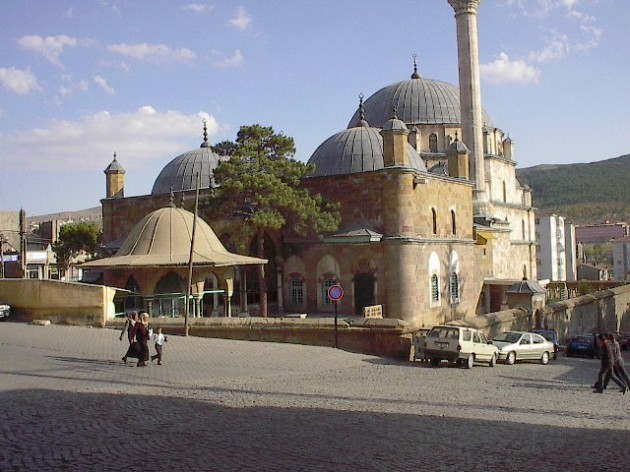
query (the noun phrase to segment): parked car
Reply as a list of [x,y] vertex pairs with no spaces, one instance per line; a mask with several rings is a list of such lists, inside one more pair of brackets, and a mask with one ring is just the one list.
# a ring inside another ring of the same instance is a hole
[[622,350],[629,350],[630,348],[630,332],[616,332],[615,335],[616,335]]
[[10,306],[6,304],[0,303],[0,319],[2,319],[7,318],[10,314]]
[[509,365],[513,365],[516,361],[527,360],[537,360],[544,365],[548,364],[550,358],[554,353],[554,344],[539,334],[530,332],[516,331],[507,331],[499,334],[492,339],[492,343],[499,349],[499,359]]
[[422,328],[417,331],[413,334],[414,352],[414,361],[419,361],[424,362],[428,360],[424,352],[424,345],[425,339],[429,332],[431,328]]
[[443,359],[467,368],[472,368],[475,362],[487,362],[490,367],[494,367],[498,358],[498,349],[490,343],[481,331],[473,328],[454,326],[434,326],[426,337],[424,347],[424,355],[430,360],[432,365],[438,366]]
[[594,335],[590,334],[579,335],[568,340],[565,351],[567,356],[583,356],[593,358],[598,356],[599,349],[596,343],[597,341]]
[[560,347],[559,338],[558,334],[556,330],[544,329],[536,329],[531,332],[539,334],[549,341],[554,344],[554,348],[553,359],[557,361],[558,354],[560,351]]

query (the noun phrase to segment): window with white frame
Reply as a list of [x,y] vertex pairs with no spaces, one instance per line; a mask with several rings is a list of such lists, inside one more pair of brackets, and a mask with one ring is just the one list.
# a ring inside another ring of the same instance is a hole
[[450,276],[450,293],[451,303],[458,303],[459,301],[459,281],[457,273],[453,272],[452,272]]
[[438,304],[440,299],[439,298],[439,279],[437,275],[433,274],[431,277],[431,303],[434,304]]
[[429,257],[428,273],[429,277],[429,285],[427,288],[429,291],[429,304],[431,308],[439,307],[441,304],[440,270],[440,262],[439,257],[436,252],[432,252]]
[[295,306],[304,306],[304,283],[302,279],[297,278],[293,278],[290,282],[290,296],[291,304]]

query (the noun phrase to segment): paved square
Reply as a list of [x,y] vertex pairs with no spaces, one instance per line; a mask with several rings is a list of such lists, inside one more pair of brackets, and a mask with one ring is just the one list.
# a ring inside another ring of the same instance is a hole
[[471,370],[396,361],[321,347],[170,336],[164,351],[164,365],[141,368],[120,361],[126,347],[116,330],[65,326],[33,326],[0,322],[0,471],[65,470],[352,471],[389,471],[628,470],[630,462],[630,395],[622,396],[612,384],[602,396],[588,388],[595,381],[599,361],[561,357],[547,366],[531,363],[491,368],[480,365]]

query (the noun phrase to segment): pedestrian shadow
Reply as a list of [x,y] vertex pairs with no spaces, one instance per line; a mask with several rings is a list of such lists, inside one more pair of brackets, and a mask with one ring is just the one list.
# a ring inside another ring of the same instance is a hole
[[120,361],[111,360],[107,360],[88,358],[69,357],[61,356],[45,356],[58,361],[78,364],[85,365],[100,366],[125,365],[120,363]]

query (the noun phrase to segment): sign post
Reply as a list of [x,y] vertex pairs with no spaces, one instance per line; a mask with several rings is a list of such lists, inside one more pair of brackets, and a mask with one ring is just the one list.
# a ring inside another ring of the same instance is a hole
[[335,348],[339,347],[338,346],[338,303],[344,295],[344,289],[339,285],[331,285],[328,290],[328,296],[330,300],[334,303],[335,311],[334,325],[335,329]]

